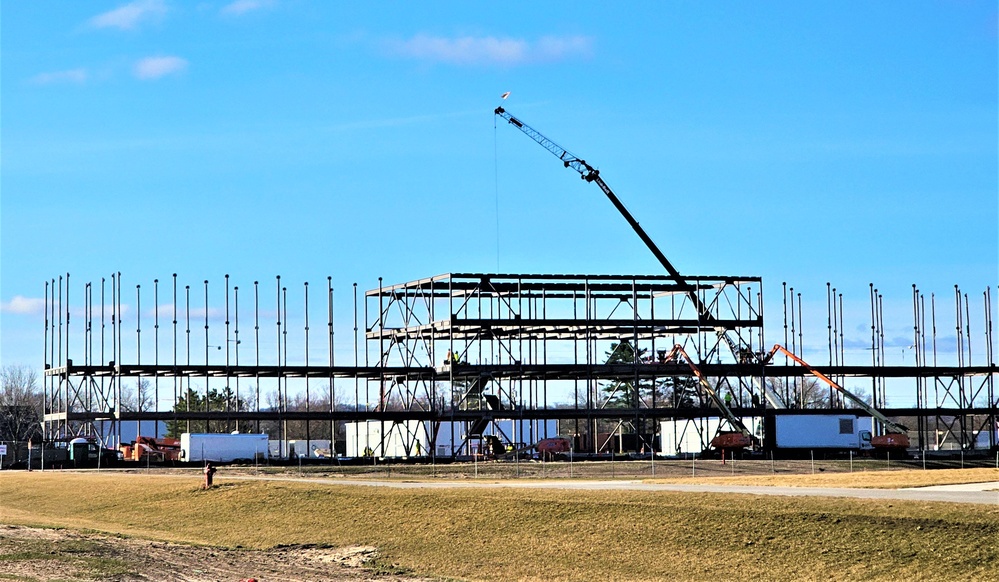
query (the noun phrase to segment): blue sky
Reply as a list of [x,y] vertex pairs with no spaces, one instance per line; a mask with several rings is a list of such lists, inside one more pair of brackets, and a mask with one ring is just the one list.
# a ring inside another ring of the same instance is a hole
[[982,290],[999,282],[997,5],[993,2],[796,2],[728,3],[721,8],[693,2],[583,3],[557,7],[535,3],[351,3],[247,0],[211,2],[138,1],[134,2],[5,2],[2,13],[0,361],[41,367],[43,281],[69,272],[78,285],[121,270],[128,289],[176,274],[192,285],[209,278],[219,290],[226,272],[242,287],[279,276],[292,288],[333,278],[341,327],[348,327],[350,284],[364,289],[449,272],[659,273],[661,268],[594,185],[587,184],[491,112],[509,90],[508,110],[595,166],[682,273],[764,276],[769,324],[779,321],[781,281],[804,292],[806,325],[824,335],[826,281],[847,294],[849,329],[869,339],[868,282],[886,295],[886,323],[902,337],[911,330],[910,285],[950,298],[957,283],[980,312]]

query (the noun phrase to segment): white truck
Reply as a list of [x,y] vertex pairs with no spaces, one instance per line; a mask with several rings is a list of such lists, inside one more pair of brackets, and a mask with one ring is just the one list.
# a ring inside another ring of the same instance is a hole
[[184,462],[201,462],[205,461],[225,463],[239,461],[267,460],[268,456],[268,434],[189,433],[182,433],[181,438],[180,460]]
[[[850,450],[858,451],[872,449],[871,419],[851,414],[798,414],[794,415],[778,415],[774,417],[774,437],[773,445],[778,449],[792,449],[803,450],[808,449],[839,450],[843,451]],[[866,422],[868,428],[862,428]]]

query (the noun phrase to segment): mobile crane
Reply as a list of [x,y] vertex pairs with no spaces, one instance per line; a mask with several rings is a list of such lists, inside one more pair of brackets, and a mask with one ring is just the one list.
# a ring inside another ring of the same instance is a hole
[[[494,114],[506,120],[561,160],[564,166],[578,172],[584,181],[596,183],[657,259],[688,297],[702,320],[713,327],[719,340],[727,345],[737,362],[769,364],[779,350],[807,369],[811,373],[845,396],[881,423],[885,430],[885,434],[872,437],[872,447],[884,449],[903,449],[909,446],[907,428],[890,420],[882,413],[816,370],[782,346],[777,345],[765,357],[741,345],[732,339],[725,328],[715,324],[717,320],[698,296],[696,291],[672,264],[602,178],[598,170],[511,114],[502,107],[494,109]],[[689,365],[707,394],[736,432],[718,434],[711,445],[724,451],[758,445],[759,441],[727,406],[686,353],[678,344],[671,352],[666,361],[680,361],[680,356]],[[767,387],[765,382],[757,385],[774,409],[788,408],[778,394]]]
[[[578,172],[585,181],[595,183],[607,197],[690,300],[702,321],[712,326],[719,340],[727,346],[738,363],[753,363],[759,361],[758,355],[748,348],[741,345],[730,337],[726,329],[717,324],[717,320],[697,294],[696,288],[687,281],[667,258],[602,178],[599,171],[580,158],[571,153],[508,112],[502,106],[493,110],[496,115],[506,120],[561,160],[565,168],[570,168]],[[777,393],[761,385],[761,390],[771,406],[777,409],[783,409],[787,407]],[[722,404],[717,398],[713,397],[717,404]]]

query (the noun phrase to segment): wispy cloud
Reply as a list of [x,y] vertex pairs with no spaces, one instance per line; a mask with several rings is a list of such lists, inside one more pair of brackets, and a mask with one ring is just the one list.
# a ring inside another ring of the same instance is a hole
[[406,40],[390,40],[385,42],[386,49],[393,55],[422,61],[461,65],[498,65],[511,66],[527,64],[553,62],[574,58],[589,58],[592,54],[594,41],[588,36],[545,36],[533,41],[519,38],[484,36],[441,37],[420,34]]
[[45,300],[41,298],[32,298],[16,295],[9,301],[0,303],[0,312],[7,313],[25,315],[33,315],[44,313]]
[[137,0],[112,10],[95,16],[88,21],[90,26],[96,28],[116,28],[122,30],[134,30],[142,23],[160,19],[165,15],[168,9],[163,0]]
[[273,0],[236,0],[220,8],[220,14],[227,16],[239,16],[254,11],[271,7],[274,3]]
[[87,81],[89,75],[86,69],[82,68],[68,70],[39,73],[28,81],[33,84],[44,85],[68,83],[77,84],[81,84]]
[[133,73],[137,78],[145,80],[154,80],[170,74],[174,74],[184,71],[187,67],[188,61],[182,58],[174,56],[163,56],[159,57],[151,57],[143,59],[137,62],[133,69]]

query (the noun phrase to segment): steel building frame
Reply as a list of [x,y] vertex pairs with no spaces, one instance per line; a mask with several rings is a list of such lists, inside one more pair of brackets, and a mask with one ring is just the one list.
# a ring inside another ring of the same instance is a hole
[[[762,284],[759,277],[711,276],[684,278],[714,318],[706,325],[691,303],[690,290],[667,276],[454,273],[368,290],[361,305],[354,285],[353,363],[337,364],[331,277],[321,293],[326,304],[326,329],[322,340],[310,346],[309,285],[303,284],[304,317],[288,313],[288,290],[278,277],[271,295],[255,280],[250,301],[225,277],[224,307],[213,308],[208,284],[179,286],[176,274],[165,286],[154,280],[152,308],[144,311],[141,285],[135,285],[134,306],[124,298],[120,272],[96,284],[85,283],[80,304],[70,305],[70,275],[45,282],[45,438],[92,436],[113,442],[120,438],[122,423],[172,421],[277,422],[283,437],[289,421],[312,423],[379,420],[406,426],[413,421],[462,427],[450,456],[477,453],[492,436],[515,448],[553,435],[544,433],[544,420],[564,420],[562,432],[580,435],[584,451],[597,452],[607,444],[599,426],[629,427],[636,434],[635,449],[647,427],[661,419],[717,417],[719,411],[703,399],[681,408],[632,388],[624,401],[613,386],[653,386],[666,379],[691,377],[689,366],[660,360],[674,345],[682,345],[712,382],[735,396],[734,411],[741,417],[781,412],[764,409],[759,389],[769,378],[784,378],[790,402],[795,384],[810,373],[799,365],[766,364],[733,355],[716,331],[722,327],[751,353],[765,353]],[[834,379],[870,378],[875,405],[894,417],[915,417],[919,447],[973,449],[976,435],[999,422],[990,291],[985,291],[985,348],[976,350],[979,365],[972,365],[968,297],[955,288],[959,350],[956,365],[942,366],[937,357],[936,300],[913,289],[915,366],[885,365],[881,297],[872,286],[872,364],[847,366],[843,344],[842,295],[828,288],[829,363],[815,367]],[[784,286],[785,343],[792,352],[801,352],[801,295]],[[176,410],[169,404],[190,390],[208,393],[209,389],[225,389],[225,410]],[[898,379],[912,383],[916,407],[885,408],[885,384]],[[632,345],[640,356],[629,363],[605,363],[614,343]],[[151,404],[122,408],[128,400],[139,400],[139,384],[151,382]],[[510,420],[530,423],[526,434],[506,434],[496,422]],[[275,389],[277,398],[263,406],[260,387]],[[294,395],[305,392],[305,407],[294,407]],[[849,404],[830,398],[830,406],[849,408]],[[328,399],[319,407],[312,402],[316,394]],[[260,308],[266,294],[274,309]],[[305,324],[290,331],[292,318]],[[994,430],[988,444],[996,446]]]

